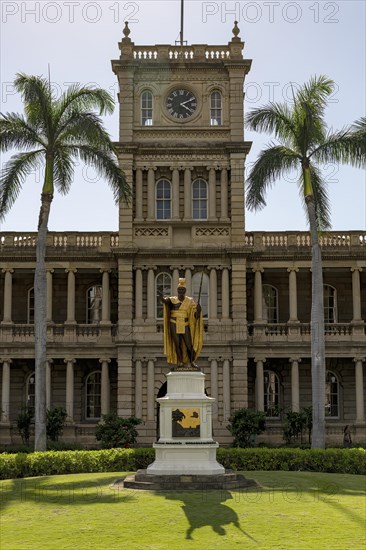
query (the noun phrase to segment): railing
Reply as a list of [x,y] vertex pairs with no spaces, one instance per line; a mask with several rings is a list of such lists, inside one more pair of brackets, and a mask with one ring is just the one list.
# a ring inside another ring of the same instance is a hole
[[[270,324],[262,323],[248,323],[248,337],[254,344],[256,340],[261,341],[265,340],[274,341],[272,340],[284,341],[291,340],[310,341],[311,335],[311,323],[274,323]],[[352,341],[353,336],[354,337],[363,339],[366,335],[366,326],[360,328],[349,323],[326,323],[324,329],[324,334],[327,341],[337,340],[338,341]]]
[[[262,250],[282,250],[295,248],[300,249],[310,249],[311,245],[309,232],[254,232],[244,234],[243,242],[235,245],[241,248],[248,247],[253,251]],[[118,232],[110,233],[79,232],[75,233],[66,232],[62,233],[50,232],[47,237],[47,247],[57,249],[72,247],[80,250],[85,249],[112,249],[119,247],[119,236]],[[325,250],[348,250],[358,248],[366,249],[366,231],[351,231],[349,232],[331,232],[320,236],[320,245]],[[34,249],[36,245],[37,233],[33,232],[23,233],[17,233],[3,232],[0,236],[0,250],[4,252],[7,248],[28,249]],[[152,237],[169,235],[169,227],[149,226],[142,224],[135,227],[135,236]],[[230,227],[226,226],[222,228],[221,226],[206,228],[202,226],[197,226],[198,236],[211,232],[209,236],[230,236]]]
[[[103,343],[113,342],[118,334],[117,325],[111,325],[107,326],[88,324],[49,324],[47,327],[47,341],[50,343],[55,342],[62,343],[79,343],[92,341],[96,344],[103,337]],[[5,342],[25,342],[34,345],[34,324],[16,323],[5,325],[0,325],[0,341]]]
[[[57,249],[71,247],[80,249],[99,248],[114,248],[119,246],[119,233],[106,233],[102,232],[94,233],[89,232],[71,233],[67,232],[63,233],[59,233],[49,232],[47,236],[47,247]],[[0,245],[1,249],[10,248],[35,248],[37,240],[37,232],[19,233],[15,233],[5,232],[0,235]]]
[[159,62],[164,60],[192,62],[197,61],[225,60],[242,58],[242,54],[241,49],[236,46],[231,46],[229,43],[229,46],[209,46],[205,45],[177,46],[158,45],[152,46],[134,46],[132,52],[129,47],[125,48],[122,45],[122,57],[132,57],[135,61],[155,62]]

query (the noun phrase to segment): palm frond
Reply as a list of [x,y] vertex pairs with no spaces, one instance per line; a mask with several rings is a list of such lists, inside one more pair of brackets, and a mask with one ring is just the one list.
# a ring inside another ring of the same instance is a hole
[[245,120],[246,127],[252,130],[267,133],[274,133],[276,137],[287,142],[292,145],[296,130],[291,117],[291,112],[286,104],[270,103],[270,104],[253,110],[246,115]]
[[66,120],[75,112],[87,112],[93,109],[99,110],[99,115],[111,114],[114,110],[115,105],[112,97],[110,93],[102,89],[82,88],[77,85],[71,85],[68,89],[61,97],[56,106],[56,115],[57,123],[64,126]]
[[[103,149],[86,145],[71,145],[62,147],[64,150],[75,157],[79,156],[81,160],[88,165],[93,166],[101,177],[105,177],[113,192],[116,203],[122,201],[129,204],[132,195],[130,186],[127,184],[124,173],[119,166],[116,158],[114,154],[111,150]],[[54,182],[58,189],[62,192],[58,183]]]
[[52,105],[53,101],[52,92],[48,81],[44,78],[36,76],[30,76],[23,73],[18,73],[14,82],[15,89],[22,95],[25,113],[28,120],[32,125],[40,125],[46,135],[50,135],[52,127]]
[[64,195],[68,193],[70,189],[71,185],[73,181],[74,167],[75,163],[70,152],[66,147],[61,146],[56,149],[54,156],[54,168],[53,172],[54,176],[53,184],[60,193]]
[[266,205],[265,196],[268,190],[276,180],[282,176],[287,172],[298,167],[302,158],[294,151],[283,146],[270,143],[265,150],[261,151],[257,160],[253,166],[251,171],[246,181],[247,189],[247,205],[250,210],[258,210],[262,208]]
[[324,76],[312,77],[309,82],[304,85],[294,93],[293,119],[297,129],[297,139],[298,147],[304,157],[308,156],[311,151],[324,141],[327,133],[327,127],[324,118],[324,110],[327,103],[327,99],[334,89],[334,85],[333,81]]
[[25,179],[33,169],[39,165],[44,157],[44,149],[13,155],[5,165],[2,171],[0,179],[0,220],[3,219],[6,214],[11,208],[18,196]]
[[0,114],[0,151],[7,151],[12,148],[22,148],[27,150],[41,145],[45,147],[46,145],[42,139],[42,136],[38,133],[36,128],[32,127],[25,119],[22,115],[15,113],[9,113],[5,114]]
[[110,137],[98,115],[91,112],[85,112],[73,111],[69,117],[63,120],[63,124],[59,128],[55,137],[57,141],[66,144],[77,144],[75,143],[94,145],[102,148],[113,149],[113,145],[111,141]]
[[349,164],[356,167],[362,167],[366,165],[366,126],[365,119],[360,119],[351,126],[336,132],[328,134],[324,142],[313,151],[312,155],[317,162],[325,163]]

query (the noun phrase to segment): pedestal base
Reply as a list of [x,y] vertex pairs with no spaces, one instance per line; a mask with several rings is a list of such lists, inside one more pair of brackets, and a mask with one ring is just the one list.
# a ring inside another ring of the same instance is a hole
[[258,483],[254,480],[246,478],[229,470],[224,470],[224,474],[214,475],[154,475],[148,474],[146,470],[138,470],[135,475],[128,476],[123,480],[115,482],[117,486],[122,486],[127,489],[151,490],[158,491],[167,491],[171,490],[188,491],[194,490],[198,491],[217,490],[228,490],[249,489],[259,487]]
[[149,475],[159,474],[160,475],[179,475],[183,474],[196,475],[202,474],[206,476],[216,475],[225,473],[225,468],[216,461],[216,451],[218,447],[218,443],[213,442],[211,443],[171,443],[167,444],[161,443],[156,443],[152,446],[155,448],[155,461],[148,466],[146,473]]

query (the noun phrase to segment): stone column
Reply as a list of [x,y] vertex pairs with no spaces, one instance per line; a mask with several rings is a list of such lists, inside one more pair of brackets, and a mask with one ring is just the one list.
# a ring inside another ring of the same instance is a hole
[[227,268],[223,268],[222,273],[222,319],[229,319],[230,315],[230,294],[229,273],[229,269]]
[[215,168],[208,168],[209,172],[208,191],[209,195],[208,199],[209,213],[209,220],[215,221],[217,220],[216,207],[216,175]]
[[297,313],[297,278],[296,274],[299,270],[298,268],[292,267],[287,269],[289,276],[289,311],[290,315],[289,322],[298,322]]
[[68,275],[67,298],[67,317],[66,322],[76,324],[75,317],[75,274],[77,270],[74,268],[70,269],[66,269],[65,271]]
[[220,221],[227,221],[229,220],[228,213],[228,173],[227,168],[222,168],[221,173],[221,208],[221,214]]
[[192,296],[192,273],[190,268],[188,268],[185,270],[186,288],[186,295],[188,296]]
[[135,184],[135,210],[136,216],[135,221],[140,223],[143,219],[143,172],[141,168],[136,169]]
[[47,321],[48,323],[52,323],[53,313],[53,275],[54,269],[47,269],[46,273],[47,295]]
[[147,292],[147,317],[150,321],[155,319],[155,276],[153,267],[148,269]]
[[211,397],[215,399],[216,400],[214,404],[213,403],[213,408],[212,415],[213,419],[217,419],[218,417],[218,364],[216,359],[209,359],[210,363],[211,388]]
[[353,317],[352,322],[358,322],[362,321],[361,312],[361,302],[360,279],[360,273],[363,269],[359,267],[351,268],[352,276],[352,287],[353,309]]
[[68,421],[73,422],[74,418],[74,369],[75,359],[68,358],[63,360],[66,364],[66,410],[68,417]]
[[223,362],[223,418],[224,422],[228,421],[230,416],[231,408],[231,393],[230,386],[231,382],[230,371],[230,362],[228,359],[224,359]]
[[135,417],[142,419],[143,410],[142,409],[142,378],[143,380],[142,373],[142,360],[136,360],[135,363]]
[[300,412],[300,406],[299,383],[299,362],[301,362],[301,358],[290,358],[291,368],[291,389],[292,411],[295,412]]
[[261,323],[263,319],[263,305],[262,282],[262,276],[263,268],[253,268],[252,272],[253,271],[255,275],[254,282],[254,323]]
[[10,405],[10,365],[12,361],[9,359],[5,359],[7,360],[2,359],[2,382],[1,405],[1,423],[9,423]]
[[179,281],[179,269],[172,266],[169,268],[173,271],[172,278],[172,295],[176,295],[177,293],[177,288]]
[[154,421],[155,417],[155,399],[154,376],[154,360],[150,359],[147,363],[147,421]]
[[46,408],[48,411],[51,407],[51,390],[52,386],[51,377],[51,366],[53,362],[53,359],[51,359],[46,361]]
[[179,217],[179,172],[178,168],[171,168],[172,172],[172,219],[175,220],[181,219]]
[[217,319],[217,275],[216,268],[212,267],[210,268],[209,289],[209,320],[213,320]]
[[184,173],[184,220],[188,220],[192,219],[192,185],[191,168],[185,168]]
[[136,269],[135,278],[135,318],[141,320],[143,316],[143,281],[142,270],[139,268]]
[[364,357],[360,358],[354,358],[355,366],[355,376],[356,398],[356,422],[364,422],[365,418],[364,409],[365,406],[364,401],[364,395],[363,372],[363,364],[365,361]]
[[150,221],[154,220],[156,216],[155,215],[155,207],[156,203],[155,190],[155,175],[154,168],[149,168],[148,170],[148,174],[147,178],[148,182],[148,197],[147,195],[148,203],[148,208],[147,213],[148,211],[147,219]]
[[264,411],[264,365],[265,359],[254,359],[256,366],[256,407],[258,411]]
[[110,359],[103,359],[98,360],[101,364],[101,416],[109,414],[110,410],[110,388],[109,367]]
[[14,269],[9,268],[5,268],[1,270],[5,274],[4,279],[4,299],[3,308],[4,306],[3,315],[3,323],[12,323],[12,273],[14,273]]
[[102,316],[101,323],[110,323],[110,282],[109,277],[110,269],[101,269],[100,271],[102,274]]

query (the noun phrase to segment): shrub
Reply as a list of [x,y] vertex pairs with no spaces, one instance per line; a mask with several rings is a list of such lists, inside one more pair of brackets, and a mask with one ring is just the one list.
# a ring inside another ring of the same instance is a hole
[[22,440],[23,444],[28,445],[30,437],[31,431],[31,425],[33,420],[34,412],[32,408],[24,406],[26,407],[22,407],[21,411],[18,415],[16,420],[17,424],[17,428]]
[[97,441],[101,441],[103,448],[107,449],[121,447],[129,447],[135,443],[138,435],[136,428],[137,425],[141,424],[141,420],[135,417],[124,418],[118,417],[116,413],[111,413],[103,416],[103,422],[97,426],[95,434]]
[[231,416],[230,415],[228,429],[234,437],[234,441],[233,443],[234,447],[248,447],[253,445],[256,436],[263,432],[265,429],[265,413],[260,411],[253,410],[245,408],[237,409]]
[[[155,460],[155,452],[153,448],[139,448],[135,449],[109,449],[94,451],[52,451],[31,453],[5,454],[0,454],[0,479],[4,479],[76,473],[111,472],[126,472],[144,468]],[[220,448],[217,453],[217,459],[226,469],[253,471],[257,470],[268,471],[272,470],[303,471],[356,474],[366,475],[366,451],[362,449],[339,449],[315,450],[288,449],[240,448],[226,449]]]
[[61,435],[67,418],[67,413],[65,409],[61,407],[59,407],[47,411],[47,422],[46,426],[47,436],[51,441],[58,441],[59,436]]

